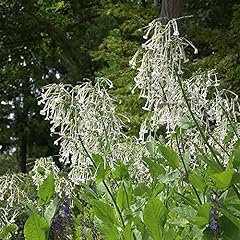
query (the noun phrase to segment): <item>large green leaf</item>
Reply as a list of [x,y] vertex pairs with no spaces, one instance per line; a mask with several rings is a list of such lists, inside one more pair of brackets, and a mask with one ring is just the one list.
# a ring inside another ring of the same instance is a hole
[[204,178],[201,177],[201,176],[194,174],[196,173],[191,173],[189,176],[189,180],[192,185],[198,190],[201,192],[203,192],[206,186],[206,182],[205,182]]
[[155,240],[159,240],[162,239],[163,224],[164,220],[165,212],[165,207],[163,203],[156,197],[151,197],[153,198],[150,198],[145,207],[143,213],[144,224],[146,225],[151,234],[153,239]]
[[213,174],[211,177],[216,184],[216,186],[219,190],[223,190],[228,188],[230,186],[234,172],[234,170],[232,169],[226,169],[224,172],[220,173]]
[[143,161],[147,164],[149,170],[152,177],[158,177],[160,175],[165,173],[165,169],[159,164],[154,162],[154,159],[153,158],[143,157]]
[[99,168],[99,165],[104,163],[104,160],[101,155],[97,154],[94,154],[93,152],[92,157],[92,158],[97,168],[98,166]]
[[122,183],[117,193],[116,200],[117,204],[120,209],[130,209],[131,202],[132,196],[132,189],[131,187],[127,187],[123,185],[125,183]]
[[199,206],[197,212],[197,216],[195,218],[195,222],[194,220],[195,224],[202,226],[200,225],[205,225],[209,223],[209,212],[211,208],[211,203],[206,203],[204,204]]
[[115,168],[113,172],[112,173],[113,176],[115,180],[119,181],[124,179],[128,179],[129,178],[128,165],[126,165],[121,161],[117,161],[115,165]]
[[105,223],[103,223],[100,228],[105,240],[120,240],[120,235],[117,228],[113,225],[109,226],[111,225],[105,225]]
[[49,204],[54,192],[54,173],[51,171],[47,178],[45,179],[39,188],[38,193],[39,200],[38,201],[39,205],[47,205]]
[[6,226],[5,226],[1,229],[0,230],[0,239],[4,240],[5,239],[10,239],[8,238],[11,232],[14,232],[18,230],[18,226],[15,224],[11,224]]
[[46,209],[44,213],[44,216],[46,220],[47,220],[49,225],[51,225],[53,218],[57,210],[59,203],[59,199],[57,198],[55,198],[49,205]]
[[49,225],[48,224],[47,220],[43,217],[37,214],[32,214],[26,222],[24,226],[24,235],[26,240],[48,240]]
[[124,229],[123,234],[124,240],[132,240],[132,234],[131,223],[129,222]]
[[220,208],[221,213],[229,220],[240,230],[240,218],[237,217],[232,214],[230,210],[229,210],[225,207],[221,207],[223,208]]
[[118,226],[120,225],[118,220],[117,217],[116,217],[112,206],[108,204],[98,200],[91,200],[91,204],[93,205],[93,209],[95,214],[97,217],[98,218],[106,224],[112,226],[110,225],[116,224]]
[[162,145],[160,145],[159,148],[158,148],[163,157],[167,160],[170,166],[174,169],[178,168],[179,166],[179,158],[177,153],[170,147]]
[[157,147],[156,141],[152,136],[148,136],[146,143],[146,147],[147,149],[151,155],[152,156],[154,156],[156,151],[156,145]]

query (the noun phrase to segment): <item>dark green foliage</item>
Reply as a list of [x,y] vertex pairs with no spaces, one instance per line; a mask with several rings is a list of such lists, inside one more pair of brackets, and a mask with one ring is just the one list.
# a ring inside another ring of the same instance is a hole
[[186,15],[193,15],[193,19],[185,20],[184,30],[195,45],[198,46],[199,52],[197,59],[192,66],[192,71],[196,71],[198,68],[207,69],[215,68],[219,74],[219,78],[223,87],[231,90],[240,95],[240,81],[239,54],[240,46],[238,40],[240,36],[240,6],[235,0],[229,1],[225,0],[217,1],[211,1],[203,0],[199,2],[188,0],[186,4]]

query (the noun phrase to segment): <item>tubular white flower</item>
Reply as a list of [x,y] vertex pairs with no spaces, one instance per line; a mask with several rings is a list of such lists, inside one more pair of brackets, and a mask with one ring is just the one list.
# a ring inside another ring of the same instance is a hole
[[[60,161],[70,164],[72,168],[69,176],[75,184],[88,180],[90,177],[89,169],[92,169],[92,164],[89,160],[86,150],[90,153],[98,153],[103,155],[107,152],[112,150],[114,143],[119,141],[125,138],[125,136],[121,131],[122,126],[124,125],[121,119],[117,116],[113,100],[109,95],[104,85],[107,85],[110,89],[112,85],[111,81],[105,78],[98,78],[95,85],[91,85],[90,81],[74,87],[69,85],[57,84],[49,85],[43,88],[43,93],[40,101],[45,103],[45,105],[42,111],[45,115],[47,120],[48,118],[52,122],[51,132],[60,136],[55,142],[55,144],[60,144]],[[113,166],[114,159],[109,159],[108,164],[109,166]],[[79,173],[78,178],[76,173]]]
[[[141,61],[137,65],[137,59],[140,54],[140,49],[135,55],[131,62],[133,67],[140,65],[137,69],[138,73],[134,80],[137,86],[140,90],[140,97],[147,99],[143,109],[154,112],[148,124],[143,122],[140,132],[140,140],[144,142],[143,138],[146,131],[146,126],[149,126],[148,131],[154,131],[162,125],[166,126],[167,140],[170,136],[181,123],[184,118],[191,119],[191,115],[185,100],[179,81],[180,81],[187,97],[190,108],[195,117],[200,124],[208,138],[209,143],[219,151],[225,160],[226,154],[223,150],[223,146],[227,144],[224,141],[230,126],[235,125],[236,130],[239,131],[239,125],[237,122],[237,117],[240,113],[239,104],[236,100],[237,96],[232,94],[227,94],[219,89],[219,81],[214,70],[209,71],[204,73],[199,71],[188,79],[182,77],[183,69],[183,64],[188,61],[185,52],[185,47],[190,46],[194,49],[194,53],[197,53],[197,49],[186,39],[180,36],[178,31],[177,20],[173,19],[164,25],[158,20],[154,20],[146,29],[146,33],[144,38],[151,36],[143,45]],[[194,154],[195,145],[204,147],[204,143],[199,133],[194,126],[186,130],[183,142],[184,147],[189,150]],[[230,147],[236,142],[237,136],[235,136],[227,143]]]
[[14,174],[15,175],[6,175],[0,176],[0,232],[2,227],[6,226],[15,222],[16,217],[21,214],[22,210],[24,207],[23,202],[27,202],[28,198],[25,192],[22,191],[18,185],[23,184],[24,178],[25,177],[19,174],[18,175]]

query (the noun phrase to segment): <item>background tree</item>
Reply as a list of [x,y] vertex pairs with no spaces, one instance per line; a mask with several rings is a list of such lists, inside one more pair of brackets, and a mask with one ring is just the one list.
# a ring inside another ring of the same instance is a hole
[[131,112],[129,134],[137,135],[138,129],[144,113],[137,100],[139,93],[132,94],[134,72],[128,65],[130,59],[142,41],[142,32],[138,30],[160,14],[164,19],[188,15],[194,16],[181,21],[182,30],[193,43],[199,47],[199,52],[190,68],[192,72],[199,68],[216,68],[223,87],[236,91],[240,93],[239,43],[240,21],[240,6],[235,0],[203,0],[199,1],[189,0],[179,0],[146,1],[130,0],[121,1],[115,0],[68,1],[50,0],[43,1],[39,0],[21,1],[2,0],[0,4],[0,111],[0,152],[6,154],[16,154],[21,164],[21,171],[26,171],[27,159],[57,154],[58,150],[53,144],[53,139],[50,135],[49,127],[47,123],[39,113],[40,109],[37,103],[37,97],[40,92],[40,87],[49,83],[58,82],[78,84],[85,78],[92,79],[96,76],[105,76],[110,78],[115,86],[112,92],[121,104],[118,108],[119,113]]
[[182,0],[162,0],[161,7],[161,9],[160,18],[164,18],[163,19],[162,21],[166,23],[166,22],[168,19],[177,18],[181,16],[182,16],[183,12],[183,5],[184,1]]

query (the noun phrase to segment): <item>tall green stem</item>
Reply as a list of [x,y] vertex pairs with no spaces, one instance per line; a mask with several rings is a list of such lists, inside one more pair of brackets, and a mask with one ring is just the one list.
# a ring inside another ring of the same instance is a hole
[[[124,229],[125,225],[123,217],[119,208],[116,202],[110,189],[104,179],[103,181],[104,187],[105,187],[112,200],[115,207],[117,211],[121,221],[123,227]],[[97,169],[97,167],[92,157],[86,148],[81,137],[79,135],[79,139],[82,146],[85,152],[93,164],[96,169]]]
[[[187,175],[187,178],[189,178],[189,174],[186,166],[184,160],[179,144],[178,137],[176,133],[176,140],[177,146],[181,161],[184,167],[186,175]],[[200,204],[202,205],[202,202],[198,193],[196,189],[193,185],[191,185],[197,197]]]
[[[216,161],[218,163],[222,170],[224,170],[224,167],[219,160],[211,145],[208,143],[207,139],[198,122],[196,118],[195,117],[194,113],[192,111],[191,107],[189,103],[188,98],[184,89],[180,78],[178,76],[178,81],[180,88],[182,92],[183,97],[186,104],[189,112],[195,124],[195,125],[200,133],[205,143],[209,149]],[[239,194],[238,190],[234,184],[232,184],[232,187],[235,192],[237,195],[240,200],[240,192]]]
[[217,163],[218,163],[222,170],[224,170],[224,168],[220,161],[219,160],[211,145],[209,144],[207,139],[197,120],[193,112],[192,111],[191,107],[189,103],[188,98],[182,84],[181,78],[177,77],[180,88],[182,92],[183,97],[186,104],[189,112],[193,120],[195,125],[200,133],[200,134],[204,141],[207,146],[215,159]]

